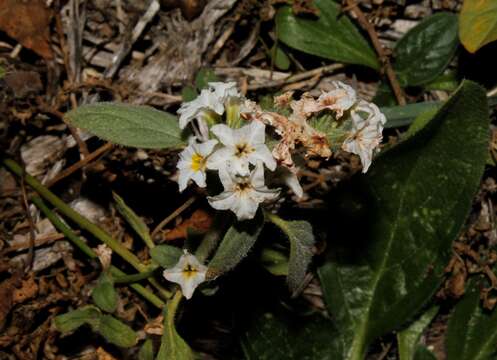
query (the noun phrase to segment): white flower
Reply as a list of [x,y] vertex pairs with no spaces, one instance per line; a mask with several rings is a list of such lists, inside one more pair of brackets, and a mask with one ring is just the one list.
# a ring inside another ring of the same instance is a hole
[[351,113],[352,121],[352,130],[342,146],[343,150],[359,155],[363,168],[362,172],[365,173],[369,168],[371,164],[374,151],[380,144],[382,140],[382,135],[383,127],[386,121],[385,115],[381,113],[378,107],[374,104],[361,100]]
[[180,258],[177,264],[172,268],[164,270],[163,275],[168,281],[180,284],[182,292],[186,299],[190,299],[198,285],[205,281],[207,269],[207,267],[200,263],[195,256],[186,251]]
[[210,205],[217,210],[232,210],[236,215],[239,220],[243,220],[252,219],[255,215],[259,204],[266,200],[271,200],[276,198],[279,194],[279,190],[269,189],[264,185],[264,169],[262,163],[258,162],[254,170],[247,176],[241,177],[228,173],[227,168],[220,168],[219,175],[224,188],[224,192],[216,196],[208,198]]
[[331,110],[336,111],[336,117],[338,118],[342,117],[344,112],[348,110],[356,103],[357,99],[355,90],[350,86],[338,81],[334,81],[333,84],[335,87],[335,89],[328,92],[322,94],[318,99],[319,106],[320,110],[327,109]]
[[298,198],[302,198],[303,196],[303,189],[296,174],[296,169],[291,169],[284,167],[281,168],[285,169],[282,175],[282,179],[285,184],[289,187]]
[[227,83],[217,82],[212,82],[207,89],[203,89],[198,97],[192,101],[183,103],[177,113],[180,115],[179,120],[179,125],[182,130],[194,119],[198,119],[200,129],[205,129],[206,125],[205,118],[211,116],[213,112],[218,115],[223,115],[225,108],[225,102],[232,97],[240,97],[240,96],[236,88],[236,83],[232,82]]
[[179,171],[178,183],[180,192],[186,188],[189,180],[192,179],[200,187],[206,187],[206,172],[205,174],[207,159],[213,150],[215,145],[217,144],[217,140],[209,140],[202,143],[197,143],[194,141],[179,154],[180,159],[178,162],[177,167]]
[[265,144],[265,125],[258,121],[253,121],[249,124],[239,129],[233,129],[223,124],[214,125],[211,129],[212,133],[217,136],[220,141],[224,146],[214,152],[208,160],[207,165],[208,169],[214,169],[218,170],[227,167],[235,174],[245,176],[249,174],[249,163],[255,165],[258,161],[262,161],[270,170],[276,169],[276,162],[271,153]]

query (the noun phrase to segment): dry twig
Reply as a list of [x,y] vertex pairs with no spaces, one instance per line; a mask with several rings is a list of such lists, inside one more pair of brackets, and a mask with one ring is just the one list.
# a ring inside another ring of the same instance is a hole
[[379,39],[375,29],[374,25],[370,23],[358,5],[354,0],[346,0],[346,6],[343,10],[349,10],[357,19],[362,28],[367,32],[379,57],[390,83],[395,96],[399,105],[406,105],[406,100],[395,73]]

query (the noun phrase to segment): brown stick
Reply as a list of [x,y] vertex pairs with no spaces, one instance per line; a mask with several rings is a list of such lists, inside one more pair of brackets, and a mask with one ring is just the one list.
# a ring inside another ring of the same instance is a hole
[[63,179],[85,166],[91,161],[112,148],[114,144],[107,143],[79,161],[65,169],[57,176],[46,184],[47,188],[52,186],[59,181]]
[[349,10],[357,19],[362,28],[367,32],[382,64],[383,64],[383,68],[388,78],[397,101],[401,105],[405,105],[406,101],[402,90],[388,57],[385,53],[382,45],[380,42],[373,24],[369,22],[365,15],[354,0],[346,0],[346,10]]

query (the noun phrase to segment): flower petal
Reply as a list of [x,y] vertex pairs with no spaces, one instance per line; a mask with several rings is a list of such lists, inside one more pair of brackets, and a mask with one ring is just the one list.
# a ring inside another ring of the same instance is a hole
[[222,124],[218,124],[211,127],[211,132],[218,138],[220,142],[226,146],[234,147],[236,142],[235,137],[234,130],[227,126],[227,125]]

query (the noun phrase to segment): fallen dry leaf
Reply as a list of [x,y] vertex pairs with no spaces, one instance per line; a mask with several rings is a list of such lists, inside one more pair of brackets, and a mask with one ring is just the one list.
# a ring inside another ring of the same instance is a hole
[[189,228],[201,233],[204,233],[208,231],[212,224],[212,216],[208,213],[202,209],[198,209],[192,214],[190,218],[184,221],[178,226],[165,234],[164,239],[168,241],[185,238],[187,237],[187,232],[188,228]]
[[16,40],[23,46],[32,50],[45,59],[49,60],[53,58],[53,53],[50,44],[50,31],[49,26],[51,21],[52,13],[50,9],[46,7],[44,0],[31,0],[27,1],[11,0],[0,0],[0,29]]

